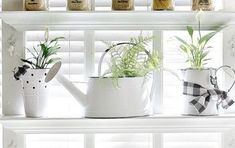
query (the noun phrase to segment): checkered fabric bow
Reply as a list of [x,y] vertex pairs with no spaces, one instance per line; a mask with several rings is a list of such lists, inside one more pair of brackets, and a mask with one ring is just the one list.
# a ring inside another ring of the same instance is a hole
[[227,96],[228,92],[223,91],[218,89],[209,89],[209,90],[205,88],[200,85],[194,83],[188,82],[184,82],[184,87],[183,94],[187,96],[192,96],[196,98],[189,102],[189,103],[193,105],[199,113],[199,114],[203,112],[207,107],[208,103],[213,99],[219,100],[218,101],[218,105],[220,105],[221,104],[224,109],[226,109],[235,103],[234,102],[234,101]]

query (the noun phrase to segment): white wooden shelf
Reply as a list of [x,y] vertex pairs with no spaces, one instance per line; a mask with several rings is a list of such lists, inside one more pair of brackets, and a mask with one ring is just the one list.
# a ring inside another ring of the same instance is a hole
[[[118,25],[118,28],[129,29],[184,29],[186,25],[197,25],[196,12],[178,11],[167,11],[133,12],[118,12],[114,11],[100,12],[102,11],[92,12],[37,12],[15,11],[6,11],[2,13],[3,21],[19,30],[33,30],[44,29],[45,27],[49,27],[52,29],[110,29],[115,29]],[[210,29],[216,26],[235,24],[235,12],[228,12],[216,11],[214,12],[204,12],[202,19],[202,26],[206,29]]]
[[132,118],[118,119],[97,119],[75,118],[35,118],[13,117],[2,117],[0,120],[3,126],[3,135],[4,139],[3,148],[9,148],[9,145],[16,145],[17,148],[25,148],[25,135],[30,134],[81,134],[90,135],[102,133],[109,133],[113,134],[117,133],[121,134],[126,133],[148,133],[160,136],[161,139],[161,133],[221,133],[222,137],[222,142],[223,148],[234,148],[235,142],[235,115],[209,116],[202,117],[184,116],[175,116],[158,115],[151,117]]
[[70,134],[77,133],[163,133],[182,132],[180,131],[189,132],[224,132],[235,128],[235,115],[229,115],[204,117],[182,116],[173,116],[158,115],[151,117],[134,118],[118,119],[97,119],[75,118],[35,118],[13,117],[2,117],[0,121],[6,129],[11,130],[17,133],[24,134],[62,133],[66,133]]

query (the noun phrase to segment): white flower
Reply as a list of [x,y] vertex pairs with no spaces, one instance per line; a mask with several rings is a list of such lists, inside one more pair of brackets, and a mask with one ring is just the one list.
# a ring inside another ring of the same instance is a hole
[[49,39],[49,29],[47,27],[44,35],[46,43]]
[[204,13],[205,12],[200,9],[201,10],[197,12],[196,17],[197,22],[201,21],[201,19]]

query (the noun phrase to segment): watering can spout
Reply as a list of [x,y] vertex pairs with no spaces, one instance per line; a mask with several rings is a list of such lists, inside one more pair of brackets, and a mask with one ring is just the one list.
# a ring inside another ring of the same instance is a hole
[[67,78],[60,74],[57,74],[56,78],[58,81],[59,82],[69,91],[72,95],[82,106],[86,106],[86,95],[80,90],[70,81]]

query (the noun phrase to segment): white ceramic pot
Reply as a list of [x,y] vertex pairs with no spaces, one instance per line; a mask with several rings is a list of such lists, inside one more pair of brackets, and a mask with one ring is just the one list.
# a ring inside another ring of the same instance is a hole
[[87,99],[86,114],[87,117],[127,117],[144,116],[150,114],[150,91],[148,88],[148,81],[144,82],[144,77],[138,77],[134,78],[119,78],[118,82],[119,86],[118,88],[115,87],[111,78],[91,78],[88,85]]
[[[214,73],[216,69],[208,69],[200,70],[188,69],[184,69],[186,70],[182,70],[183,74],[183,77],[184,81],[195,83],[200,85],[208,89],[214,89],[214,87],[211,83],[210,80],[210,76]],[[184,110],[183,114],[190,115],[216,115],[218,114],[217,103],[217,98],[211,100],[208,105],[206,109],[201,113],[199,114],[195,107],[189,103],[191,101],[196,98],[192,96],[185,96],[184,101]]]
[[45,114],[45,110],[47,105],[48,99],[49,86],[48,83],[45,82],[45,78],[49,70],[47,69],[29,69],[25,75],[21,78],[23,90],[24,105],[25,109],[25,113],[27,117],[43,117]]
[[144,116],[149,115],[151,111],[150,98],[151,87],[150,82],[152,81],[146,79],[143,77],[119,78],[118,80],[119,88],[115,87],[112,78],[107,78],[91,77],[89,80],[87,93],[85,94],[81,91],[72,83],[62,75],[57,75],[57,79],[76,99],[85,109],[85,116],[92,118],[116,118],[131,117]]

